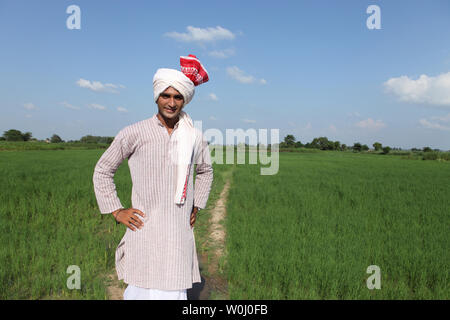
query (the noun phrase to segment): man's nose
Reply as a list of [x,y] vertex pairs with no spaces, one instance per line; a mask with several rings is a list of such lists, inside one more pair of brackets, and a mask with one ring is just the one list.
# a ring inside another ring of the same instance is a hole
[[169,100],[168,105],[171,107],[175,107],[176,105],[174,97],[171,97]]

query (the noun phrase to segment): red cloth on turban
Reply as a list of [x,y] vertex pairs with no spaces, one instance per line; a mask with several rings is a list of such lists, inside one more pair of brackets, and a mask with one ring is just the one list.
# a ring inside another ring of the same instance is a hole
[[207,71],[196,57],[195,55],[190,54],[187,56],[181,56],[180,59],[181,71],[193,82],[195,86],[197,86],[208,81],[209,77]]

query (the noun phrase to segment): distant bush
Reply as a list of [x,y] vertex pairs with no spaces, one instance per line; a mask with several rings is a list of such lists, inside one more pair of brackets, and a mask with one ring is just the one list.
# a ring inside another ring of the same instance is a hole
[[437,160],[439,157],[439,153],[437,152],[433,152],[427,151],[429,152],[424,152],[423,156],[423,160]]
[[439,158],[443,160],[450,161],[450,152],[443,152],[439,153]]
[[421,155],[418,154],[414,152],[410,152],[406,154],[402,154],[401,158],[404,159],[416,160],[420,160],[422,159]]

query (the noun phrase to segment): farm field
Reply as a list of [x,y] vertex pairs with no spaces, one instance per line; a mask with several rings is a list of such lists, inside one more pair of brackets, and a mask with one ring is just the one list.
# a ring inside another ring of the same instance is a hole
[[[125,226],[116,224],[112,216],[100,214],[93,189],[92,178],[94,167],[104,150],[15,151],[0,152],[0,240],[3,244],[0,249],[0,299],[107,299],[108,275],[115,272],[114,260],[115,250],[125,231]],[[115,181],[119,198],[124,206],[131,207],[131,190],[132,184],[126,159],[116,172]],[[206,237],[207,227],[208,207],[199,214],[195,230],[199,253],[208,249],[201,246],[202,236]],[[72,273],[67,273],[67,268],[72,265],[80,266],[81,275],[81,290],[68,290],[66,283]],[[217,198],[223,185],[220,173],[226,169],[226,165],[214,165],[216,177],[213,183],[208,206]]]
[[[227,233],[227,261],[226,268],[230,299],[448,299],[450,295],[449,285],[450,255],[448,226],[450,211],[450,162],[405,160],[398,157],[329,152],[299,154],[289,153],[280,154],[280,168],[277,175],[261,176],[257,165],[236,166],[233,175],[233,183],[228,196],[226,229]],[[366,281],[370,275],[365,272],[370,265],[377,265],[381,272],[381,289],[368,290]]]
[[[258,165],[235,165],[233,171],[232,182],[227,204],[225,272],[230,299],[449,299],[449,249],[448,240],[450,163],[446,162],[405,160],[398,157],[332,152],[300,153],[280,153],[280,170],[276,176],[260,176]],[[105,150],[56,150],[52,151],[9,151],[0,153],[0,239],[3,244],[0,250],[0,299],[107,299],[107,275],[114,271],[114,252],[126,228],[116,225],[110,215],[100,215],[93,190],[92,176],[95,163]],[[229,169],[230,165],[214,165],[215,178],[207,208],[199,214],[195,229],[198,252],[209,252],[204,245],[207,234],[208,212],[213,206],[224,184],[222,174]],[[126,160],[117,171],[115,178],[118,194],[124,206],[131,206],[131,181]],[[381,290],[368,290],[365,281],[369,276],[365,269],[370,265],[378,265],[381,270]],[[81,290],[70,290],[65,286],[69,275],[66,271],[69,265],[78,265],[81,271]]]

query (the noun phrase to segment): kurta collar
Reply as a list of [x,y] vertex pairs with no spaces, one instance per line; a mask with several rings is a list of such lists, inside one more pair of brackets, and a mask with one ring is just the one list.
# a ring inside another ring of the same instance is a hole
[[[157,116],[157,112],[155,115],[154,113],[153,119],[158,125],[165,128],[165,127],[162,123]],[[178,127],[179,121],[175,124],[174,129]]]

